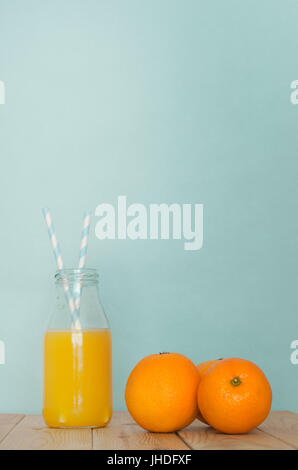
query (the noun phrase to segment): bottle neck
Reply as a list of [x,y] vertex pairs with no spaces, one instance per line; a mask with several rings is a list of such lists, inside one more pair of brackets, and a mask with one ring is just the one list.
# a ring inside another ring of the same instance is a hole
[[[74,324],[76,329],[104,329],[109,327],[99,296],[98,281],[99,277],[96,269],[66,269],[58,271],[55,276],[55,294],[49,328],[51,329],[64,330],[73,329]],[[80,327],[76,326],[79,321]]]

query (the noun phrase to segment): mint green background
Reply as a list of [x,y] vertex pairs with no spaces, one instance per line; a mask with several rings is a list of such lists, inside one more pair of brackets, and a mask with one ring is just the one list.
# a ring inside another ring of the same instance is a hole
[[41,412],[42,334],[47,324],[52,291],[52,276],[55,266],[40,208],[46,204],[51,208],[66,263],[70,266],[76,264],[82,212],[103,202],[115,204],[118,195],[127,195],[129,203],[204,203],[204,247],[198,252],[184,252],[182,241],[98,241],[94,234],[94,218],[87,263],[100,269],[102,299],[112,327],[114,346],[114,409],[124,409],[123,393],[128,374],[138,360],[148,354],[164,350],[181,352],[196,362],[221,356],[238,356],[251,359],[263,368],[273,386],[273,408],[297,410],[298,367],[290,363],[290,342],[298,337],[297,205],[298,137],[298,108],[290,103],[290,82],[298,78],[297,1],[273,1],[125,0],[0,0],[0,79],[6,82],[6,104],[0,108],[1,303],[0,338],[6,342],[7,362],[0,367],[0,412]]

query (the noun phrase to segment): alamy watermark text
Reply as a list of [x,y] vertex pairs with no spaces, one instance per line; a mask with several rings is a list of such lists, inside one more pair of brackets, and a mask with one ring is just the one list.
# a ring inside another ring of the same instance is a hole
[[171,239],[178,240],[184,239],[184,250],[191,251],[200,250],[203,245],[203,204],[183,204],[173,203],[169,205],[164,203],[158,204],[149,204],[149,207],[139,203],[135,203],[127,205],[127,196],[119,196],[116,209],[113,204],[105,203],[98,205],[94,214],[100,218],[96,224],[95,229],[96,237],[101,240],[108,239],[112,240],[117,238],[121,240],[128,238],[132,240],[156,240],[160,239],[165,240]]
[[0,104],[5,104],[5,84],[4,82],[0,80]]

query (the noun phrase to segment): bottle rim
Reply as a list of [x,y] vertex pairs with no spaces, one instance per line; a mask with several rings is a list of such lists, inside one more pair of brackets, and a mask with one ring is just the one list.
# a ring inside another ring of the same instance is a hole
[[97,283],[99,279],[98,269],[94,268],[63,268],[65,269],[59,270],[55,273],[54,278],[56,283],[62,283],[69,282],[67,283],[81,282],[85,283],[86,282],[92,282]]

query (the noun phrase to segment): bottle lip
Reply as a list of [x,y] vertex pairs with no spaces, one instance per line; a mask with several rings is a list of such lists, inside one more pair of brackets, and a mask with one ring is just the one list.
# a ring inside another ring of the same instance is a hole
[[69,282],[67,283],[80,282],[94,282],[94,283],[98,282],[99,278],[98,270],[95,268],[66,268],[57,271],[54,276],[56,283],[62,283]]

